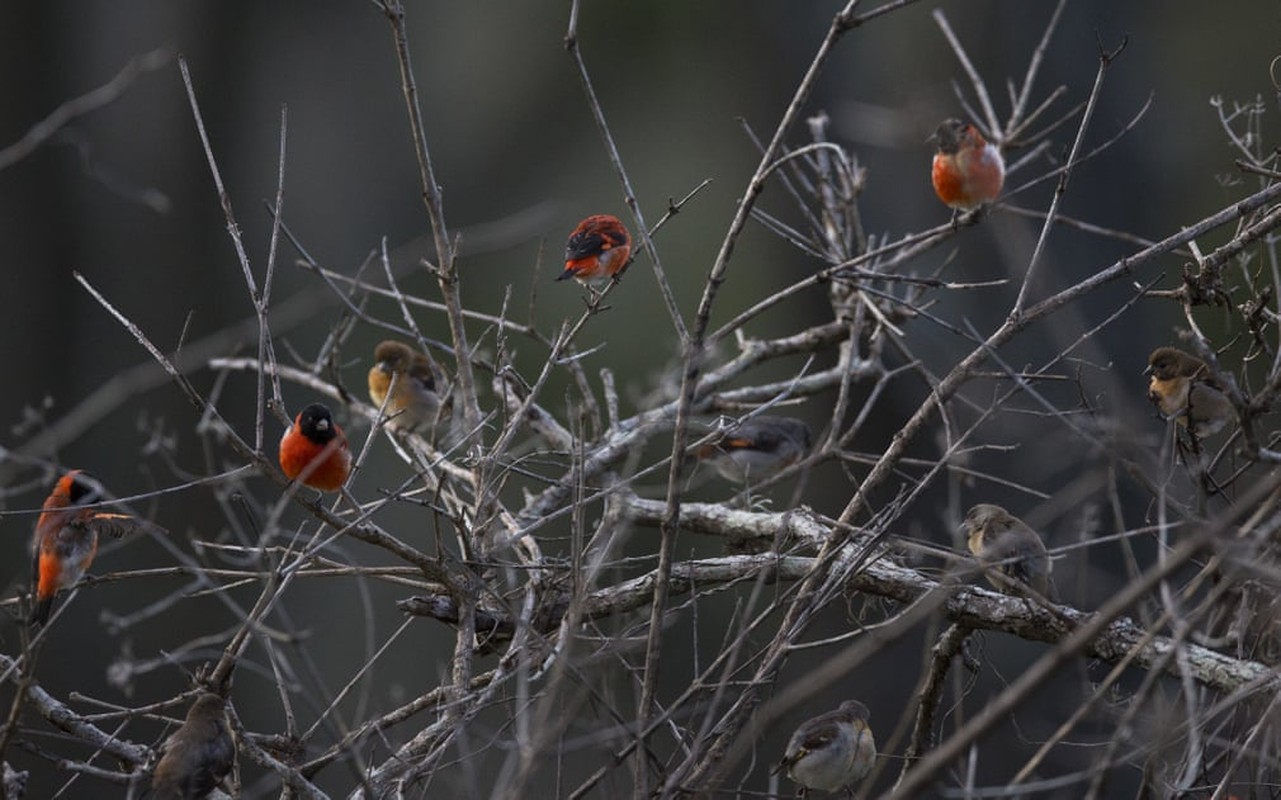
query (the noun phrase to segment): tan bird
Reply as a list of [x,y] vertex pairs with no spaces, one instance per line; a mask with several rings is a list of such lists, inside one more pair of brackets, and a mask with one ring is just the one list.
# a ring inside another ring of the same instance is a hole
[[1177,348],[1161,346],[1150,354],[1146,374],[1150,375],[1148,398],[1167,419],[1175,419],[1186,428],[1191,420],[1190,431],[1199,439],[1214,435],[1236,417],[1231,403],[1224,394],[1222,385],[1216,380],[1205,362]]
[[788,743],[784,757],[773,771],[786,770],[789,778],[802,786],[799,796],[805,796],[809,789],[818,789],[830,792],[847,789],[867,776],[874,765],[877,754],[874,738],[868,722],[869,711],[861,702],[851,700],[843,702],[838,709],[818,716],[804,722],[796,729]]
[[442,371],[429,356],[401,342],[386,340],[378,344],[374,352],[375,365],[367,373],[370,399],[376,407],[383,408],[391,426],[407,430],[414,430],[433,423],[440,405],[440,393],[445,390],[446,379]]
[[978,504],[971,508],[964,519],[961,530],[966,534],[968,548],[984,569],[990,583],[1001,593],[1024,596],[1027,587],[1049,600],[1057,602],[1057,594],[1050,576],[1052,566],[1046,548],[1039,535],[1021,520],[999,506],[991,504]]

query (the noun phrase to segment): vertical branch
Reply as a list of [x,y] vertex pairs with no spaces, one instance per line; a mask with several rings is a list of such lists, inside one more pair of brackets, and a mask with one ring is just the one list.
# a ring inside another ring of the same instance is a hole
[[[234,247],[259,324],[260,348],[260,359],[263,352],[263,343],[267,336],[266,307],[257,287],[230,200],[214,157],[186,60],[180,56],[179,65],[192,113],[226,222],[226,226]],[[263,446],[264,417],[266,412],[265,378],[260,375],[257,384],[257,396],[255,450],[261,453]],[[285,127],[282,114],[280,180],[283,181],[283,148]]]
[[1115,51],[1101,52],[1093,86],[1078,126],[1077,134],[1068,156],[1066,165],[1059,178],[1037,242],[1028,264],[1028,268],[1015,303],[1011,311],[1011,316],[1016,317],[1021,314],[1026,306],[1030,287],[1036,274],[1049,234],[1057,217],[1059,204],[1066,190],[1072,169],[1078,157],[1100,93],[1107,68],[1126,46],[1124,41]]
[[442,197],[434,174],[413,73],[403,4],[391,0],[382,0],[381,7],[392,27],[417,164],[424,203],[429,215],[437,255],[435,269],[448,317],[457,363],[457,382],[462,395],[465,426],[470,431],[477,431],[481,424],[481,415],[466,333],[454,250],[446,227]]
[[[637,726],[642,730],[646,728],[653,711],[668,584],[679,523],[682,492],[682,467],[694,397],[697,393],[704,358],[705,336],[719,287],[725,280],[733,250],[760,193],[785,136],[795,121],[836,44],[848,28],[857,0],[849,0],[844,9],[836,15],[763,153],[727,231],[705,284],[696,315],[693,335],[684,347],[682,377],[674,431],[666,495],[667,510],[662,525],[659,558],[650,616]],[[642,774],[647,770],[642,747],[638,749],[634,789],[640,797],[646,793],[647,781]]]
[[964,645],[971,632],[969,628],[953,623],[945,629],[931,649],[930,667],[914,695],[917,699],[917,711],[914,727],[898,780],[900,783],[912,765],[932,746],[935,717],[951,662]]
[[579,0],[574,0],[571,6],[569,27],[565,39],[565,47],[574,60],[594,120],[600,132],[612,165],[623,188],[625,201],[632,213],[637,231],[645,251],[650,258],[657,284],[682,346],[689,341],[689,334],[644,217],[601,106],[592,84],[590,76],[578,45],[577,30],[579,11]]

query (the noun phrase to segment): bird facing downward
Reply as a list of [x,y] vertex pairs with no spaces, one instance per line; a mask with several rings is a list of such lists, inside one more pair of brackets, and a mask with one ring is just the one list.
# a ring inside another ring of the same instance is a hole
[[786,769],[789,778],[802,786],[802,797],[809,788],[833,792],[846,788],[866,777],[873,767],[877,753],[874,738],[868,722],[869,711],[860,701],[848,700],[837,709],[803,722],[795,731],[789,741],[783,758],[774,771]]
[[1187,426],[1191,420],[1191,432],[1199,439],[1213,435],[1235,418],[1235,413],[1220,384],[1213,376],[1208,365],[1204,361],[1176,348],[1160,347],[1150,354],[1146,373],[1150,375],[1148,398],[1167,419],[1176,419],[1180,425]]
[[168,738],[162,748],[163,754],[153,773],[151,797],[157,800],[201,800],[209,795],[230,771],[234,763],[235,747],[226,718],[225,700],[216,693],[204,693],[192,704],[181,727]]
[[345,434],[333,419],[330,410],[319,403],[305,406],[282,437],[279,452],[280,465],[287,478],[301,480],[306,485],[324,492],[338,491],[346,481],[351,469],[351,455]]
[[440,406],[440,392],[444,390],[445,377],[430,356],[398,341],[387,340],[378,344],[374,352],[375,365],[368,372],[368,385],[370,398],[376,407],[383,409],[390,425],[406,430],[414,430],[433,421]]
[[1049,600],[1057,602],[1056,591],[1050,577],[1052,567],[1046,548],[1039,535],[1021,520],[999,506],[991,504],[978,504],[970,509],[962,524],[962,530],[967,536],[968,548],[984,569],[990,583],[1001,593],[1025,596],[1027,587]]
[[601,284],[621,272],[626,266],[630,257],[631,241],[630,233],[617,217],[606,214],[598,214],[587,217],[578,224],[568,237],[565,253],[565,269],[555,280],[575,279],[588,286]]
[[1004,185],[1005,165],[999,149],[987,140],[975,126],[950,117],[941,123],[931,138],[936,144],[936,152],[933,158],[931,177],[936,194],[947,206],[963,212],[970,211],[996,199]]
[[727,429],[715,440],[698,448],[696,457],[710,463],[723,478],[735,482],[758,482],[771,476],[801,459],[809,450],[811,443],[811,433],[807,424],[795,418],[765,415],[757,415]]
[[96,553],[100,533],[119,537],[143,528],[159,528],[129,515],[82,507],[104,500],[104,489],[97,479],[82,470],[73,470],[62,476],[44,502],[36,527],[32,544],[33,558],[32,578],[33,594],[30,624],[34,625],[47,623],[57,593],[76,584],[91,564]]

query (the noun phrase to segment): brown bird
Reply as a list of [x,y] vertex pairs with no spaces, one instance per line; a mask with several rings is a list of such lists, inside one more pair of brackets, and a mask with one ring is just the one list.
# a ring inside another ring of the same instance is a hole
[[440,393],[445,390],[446,376],[429,356],[399,341],[387,340],[378,344],[374,352],[375,365],[368,372],[369,395],[374,405],[383,409],[391,426],[407,430],[415,430],[434,421],[441,404]]
[[773,771],[786,770],[789,778],[802,786],[799,796],[804,796],[810,788],[833,792],[846,788],[866,777],[874,765],[877,754],[874,738],[868,722],[869,711],[861,702],[851,700],[843,702],[838,709],[805,721],[796,729],[788,743],[784,757]]
[[208,796],[230,771],[234,763],[235,747],[226,718],[225,700],[215,693],[204,693],[192,704],[181,727],[167,739],[162,748],[163,754],[154,771],[152,781],[153,797],[157,800],[200,800]]
[[1199,439],[1214,435],[1235,418],[1235,411],[1223,391],[1223,387],[1211,373],[1209,366],[1202,360],[1174,347],[1162,347],[1153,351],[1149,357],[1146,373],[1150,375],[1148,398],[1167,419],[1176,419],[1179,424],[1190,428],[1192,434]]
[[1057,594],[1050,576],[1052,566],[1046,548],[1039,535],[1021,520],[999,506],[991,504],[978,504],[970,509],[962,523],[962,531],[966,533],[968,548],[984,569],[990,583],[1002,593],[1014,595],[1026,595],[1026,586],[1049,600],[1057,602]]

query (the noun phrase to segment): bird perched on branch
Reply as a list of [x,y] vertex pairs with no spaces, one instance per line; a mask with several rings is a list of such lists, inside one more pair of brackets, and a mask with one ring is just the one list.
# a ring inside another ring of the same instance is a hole
[[226,718],[225,700],[215,693],[204,693],[197,698],[190,708],[181,727],[168,738],[162,748],[163,754],[153,773],[151,797],[157,800],[201,800],[209,795],[231,770],[234,764],[235,746]]
[[441,405],[441,393],[445,390],[447,379],[443,372],[430,356],[402,342],[387,340],[378,344],[374,352],[375,365],[368,372],[369,395],[374,405],[384,410],[389,425],[406,430],[415,430],[433,422]]
[[987,141],[977,127],[954,118],[943,120],[930,139],[936,143],[936,152],[933,158],[931,177],[936,194],[948,206],[958,211],[967,212],[994,201],[1000,193],[1004,183],[1005,165],[999,148]]
[[44,504],[36,525],[33,541],[32,610],[29,623],[34,625],[47,623],[57,593],[74,585],[84,575],[96,553],[100,534],[108,534],[118,538],[141,529],[163,530],[153,524],[128,515],[84,507],[103,500],[105,494],[102,484],[90,474],[81,470],[73,470],[60,477]]
[[721,476],[728,480],[738,482],[757,482],[765,479],[800,460],[808,451],[811,445],[811,431],[803,421],[789,417],[756,415],[728,428],[713,441],[698,448],[696,457],[712,465]]
[[1046,599],[1057,602],[1057,595],[1050,576],[1052,567],[1046,548],[1039,535],[1021,520],[999,506],[991,504],[977,504],[969,510],[962,524],[962,530],[967,536],[968,548],[984,569],[990,583],[1002,593],[1014,595],[1026,595],[1028,587]]
[[847,789],[864,778],[872,769],[877,754],[874,738],[868,722],[869,711],[861,702],[850,700],[842,703],[838,709],[803,722],[795,731],[789,741],[784,756],[773,772],[786,769],[789,778],[802,786],[799,796],[805,796],[809,788],[831,792]]
[[1223,387],[1212,374],[1208,365],[1200,359],[1174,347],[1160,347],[1150,354],[1146,374],[1150,375],[1148,398],[1167,419],[1175,419],[1181,425],[1189,428],[1192,434],[1199,439],[1214,435],[1236,417],[1231,403],[1223,392]]
[[342,487],[350,473],[352,459],[345,434],[333,419],[330,410],[322,404],[315,403],[305,406],[282,437],[279,450],[279,463],[285,475],[291,479],[299,479],[306,485],[324,492],[334,492]]
[[555,280],[564,280],[572,278],[589,287],[598,286],[622,271],[628,263],[631,249],[631,236],[627,229],[617,217],[606,214],[598,214],[587,217],[578,224],[568,237],[565,253],[565,269]]

